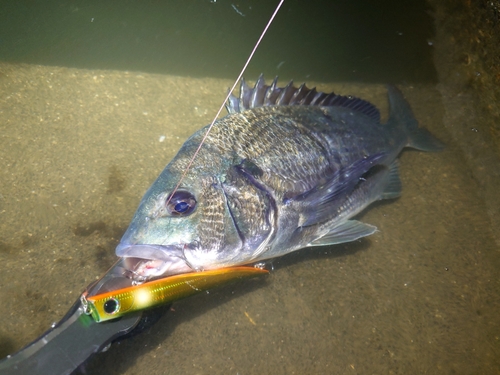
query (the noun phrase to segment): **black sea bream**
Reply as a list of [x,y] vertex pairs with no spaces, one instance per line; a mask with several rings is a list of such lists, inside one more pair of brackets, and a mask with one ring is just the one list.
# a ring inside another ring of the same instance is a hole
[[261,76],[253,89],[242,80],[239,98],[232,96],[226,106],[229,114],[215,123],[192,166],[178,190],[172,193],[206,131],[206,126],[191,136],[146,193],[129,227],[116,250],[117,256],[150,259],[144,267],[134,271],[141,277],[173,274],[253,263],[281,256],[304,247],[329,245],[352,241],[374,233],[377,227],[351,219],[374,201],[398,197],[401,192],[397,156],[405,146],[427,151],[437,151],[443,147],[427,130],[419,127],[410,107],[398,89],[392,86],[388,87],[390,114],[386,124],[381,124],[379,110],[367,101],[349,96],[320,93],[303,85],[297,89],[291,83],[282,88],[276,87],[276,80],[268,87]]

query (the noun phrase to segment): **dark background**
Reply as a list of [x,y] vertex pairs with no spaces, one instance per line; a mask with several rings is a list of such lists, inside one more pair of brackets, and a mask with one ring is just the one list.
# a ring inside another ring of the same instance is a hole
[[[274,0],[123,0],[119,1],[85,0],[1,0],[0,5],[0,61],[94,69],[114,69],[202,77],[235,78],[278,2]],[[297,80],[383,82],[427,82],[436,80],[432,59],[432,40],[433,26],[428,7],[424,0],[349,0],[327,1],[286,0],[245,75],[252,79],[262,72],[269,78],[279,74],[281,78]]]

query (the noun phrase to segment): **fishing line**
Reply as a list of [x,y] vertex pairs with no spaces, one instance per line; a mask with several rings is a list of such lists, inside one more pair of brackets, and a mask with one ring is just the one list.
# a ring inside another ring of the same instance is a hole
[[280,0],[280,1],[260,36],[233,85],[228,92],[225,98],[215,116],[204,135],[198,147],[194,153],[182,175],[179,180],[179,181],[169,196],[165,204],[167,206],[170,201],[180,186],[191,167],[201,148],[205,142],[207,137],[214,125],[223,109],[225,104],[241,79],[245,71],[262,40],[273,21],[284,1],[285,0]]

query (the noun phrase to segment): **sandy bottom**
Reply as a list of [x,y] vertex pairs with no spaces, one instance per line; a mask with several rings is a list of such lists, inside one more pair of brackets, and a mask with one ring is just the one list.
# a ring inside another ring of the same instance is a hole
[[[490,212],[496,203],[484,199],[485,184],[474,178],[494,165],[481,165],[481,172],[460,143],[453,118],[466,107],[451,107],[443,87],[428,86],[401,86],[420,122],[448,145],[443,153],[404,152],[401,158],[402,198],[374,206],[360,218],[381,230],[367,239],[335,247],[304,250],[275,261],[273,273],[265,277],[241,282],[178,302],[150,331],[112,346],[108,352],[96,356],[87,367],[88,374],[424,374],[497,374],[500,367],[499,271],[500,259]],[[0,70],[0,312],[0,357],[14,352],[45,331],[51,323],[60,319],[86,286],[105,272],[115,259],[114,248],[130,220],[143,194],[189,135],[210,121],[232,82],[228,81],[109,71],[90,71],[54,67],[1,65]],[[385,87],[376,85],[318,84],[320,89],[359,96],[375,103],[387,113]],[[464,127],[475,128],[473,116]],[[466,137],[474,137],[477,132],[468,130]]]

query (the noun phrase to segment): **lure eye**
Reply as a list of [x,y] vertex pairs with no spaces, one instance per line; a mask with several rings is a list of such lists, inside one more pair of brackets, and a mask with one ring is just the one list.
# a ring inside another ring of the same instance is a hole
[[114,314],[119,311],[120,308],[120,304],[118,300],[114,298],[111,298],[105,302],[103,306],[103,308],[106,313],[111,315]]
[[167,199],[168,203],[166,208],[169,214],[173,216],[186,216],[192,213],[196,206],[196,201],[194,195],[187,191],[181,191],[177,191],[171,196],[169,200]]

